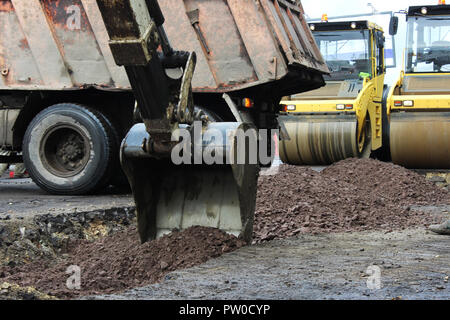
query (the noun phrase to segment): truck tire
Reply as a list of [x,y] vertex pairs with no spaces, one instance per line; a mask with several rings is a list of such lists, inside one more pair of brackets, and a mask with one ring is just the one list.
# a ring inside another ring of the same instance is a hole
[[32,121],[26,131],[23,141],[23,157],[25,165],[31,177],[36,184],[49,193],[61,195],[79,195],[92,193],[106,186],[110,180],[111,176],[117,165],[115,160],[118,156],[119,148],[114,128],[104,115],[93,109],[80,105],[69,103],[53,105],[39,113]]
[[104,116],[104,119],[109,127],[113,135],[113,140],[115,143],[115,147],[117,151],[112,157],[113,168],[109,184],[117,188],[122,192],[128,193],[131,191],[129,183],[127,178],[122,168],[120,161],[120,150],[121,144],[123,139],[119,136],[117,128],[119,128],[117,121],[113,121],[105,115],[99,114]]

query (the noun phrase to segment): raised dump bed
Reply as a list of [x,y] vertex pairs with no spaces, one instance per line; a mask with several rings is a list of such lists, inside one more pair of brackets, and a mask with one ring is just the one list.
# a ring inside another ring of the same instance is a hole
[[[231,0],[227,1],[219,0],[204,1],[198,0],[165,0],[160,2],[166,21],[165,27],[173,47],[196,52],[198,56],[198,63],[194,80],[194,92],[227,92],[264,84],[287,77],[310,78],[327,71],[304,18],[302,7],[283,0],[265,0],[253,1]],[[129,89],[129,83],[123,68],[116,66],[108,45],[108,37],[96,0],[0,0],[0,65],[1,71],[0,90],[56,90],[81,89],[92,86],[101,89]],[[294,91],[303,90],[293,83],[297,87]]]
[[[47,191],[60,194],[80,194],[94,191],[109,183],[121,181],[118,176],[118,149],[123,138],[133,124],[134,97],[125,69],[117,66],[109,46],[109,37],[97,1],[93,0],[0,0],[0,126],[0,148],[11,152],[0,160],[6,162],[18,161],[16,155],[23,151],[24,160],[34,181]],[[239,111],[248,113],[257,128],[277,128],[276,114],[281,97],[318,88],[324,84],[322,75],[328,71],[306,23],[301,3],[281,0],[159,0],[165,19],[164,26],[172,46],[176,49],[197,52],[198,61],[193,83],[195,104],[217,121],[236,121],[230,107],[234,103]],[[243,98],[254,99],[254,107],[248,111],[241,103]],[[53,127],[55,123],[64,123],[64,128]],[[223,93],[228,93],[231,99],[223,100]],[[131,0],[136,4],[144,0]],[[117,19],[123,19],[117,11]]]

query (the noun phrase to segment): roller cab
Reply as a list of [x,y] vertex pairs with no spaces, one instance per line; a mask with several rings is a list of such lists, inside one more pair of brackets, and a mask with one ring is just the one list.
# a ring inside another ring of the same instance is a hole
[[350,157],[367,157],[382,145],[382,98],[385,72],[384,55],[384,39],[383,30],[378,26],[367,21],[350,21],[346,22],[325,22],[308,24],[311,30],[330,71],[329,76],[325,76],[326,85],[322,88],[288,97],[281,102],[281,120],[290,138],[280,141],[280,156],[283,162],[298,165],[325,165]]
[[398,81],[390,90],[387,102],[390,125],[389,136],[392,159],[394,163],[410,168],[429,169],[449,169],[450,165],[449,139],[450,131],[450,5],[437,5],[435,6],[420,6],[410,7],[407,14],[407,39],[404,68]]

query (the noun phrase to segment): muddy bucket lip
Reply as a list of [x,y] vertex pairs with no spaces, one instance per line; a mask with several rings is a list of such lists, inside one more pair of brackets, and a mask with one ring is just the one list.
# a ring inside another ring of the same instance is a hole
[[257,181],[259,169],[259,165],[176,165],[165,159],[160,160],[138,159],[128,159],[124,167],[132,187],[137,210],[138,229],[142,243],[160,237],[175,229],[183,230],[193,226],[200,226],[217,228],[233,235],[242,237],[247,243],[251,241],[254,212],[256,201]]

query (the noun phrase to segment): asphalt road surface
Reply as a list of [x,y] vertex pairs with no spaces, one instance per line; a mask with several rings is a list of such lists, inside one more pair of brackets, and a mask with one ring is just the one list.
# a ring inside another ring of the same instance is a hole
[[53,213],[57,214],[64,213],[93,211],[99,209],[107,209],[117,207],[127,207],[134,206],[134,202],[130,194],[123,193],[123,190],[108,189],[97,195],[81,196],[60,196],[50,195],[41,189],[29,179],[10,179],[5,176],[0,181],[0,219],[20,219],[35,215]]
[[254,299],[450,299],[449,277],[450,273],[450,237],[435,235],[422,229],[388,233],[378,232],[347,233],[302,236],[296,239],[273,241],[264,244],[246,247],[207,262],[197,267],[168,274],[163,282],[145,287],[131,290],[121,294],[90,297],[88,299],[221,299],[229,300]]

